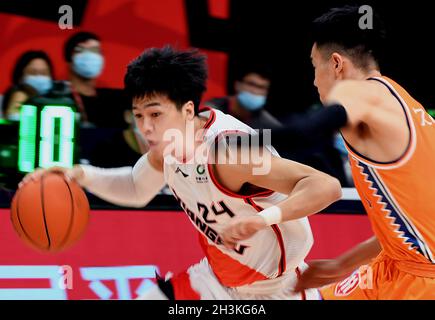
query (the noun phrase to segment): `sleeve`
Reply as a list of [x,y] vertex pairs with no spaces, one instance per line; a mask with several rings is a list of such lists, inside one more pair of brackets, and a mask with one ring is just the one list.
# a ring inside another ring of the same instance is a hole
[[144,154],[133,167],[126,167],[106,169],[87,165],[80,165],[84,172],[84,177],[79,183],[90,192],[107,201],[121,206],[138,207],[142,207],[149,203],[155,196],[165,185],[164,174],[153,168],[148,159],[148,154]]

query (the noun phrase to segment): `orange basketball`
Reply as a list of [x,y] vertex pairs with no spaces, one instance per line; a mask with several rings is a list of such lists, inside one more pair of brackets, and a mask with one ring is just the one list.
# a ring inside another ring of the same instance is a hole
[[43,175],[40,180],[29,182],[17,191],[13,199],[11,207],[11,219],[15,230],[23,240],[34,248],[41,250],[54,252],[62,250],[69,247],[79,240],[87,225],[89,214],[89,204],[86,195],[80,186],[75,181],[67,182],[62,174],[49,172]]

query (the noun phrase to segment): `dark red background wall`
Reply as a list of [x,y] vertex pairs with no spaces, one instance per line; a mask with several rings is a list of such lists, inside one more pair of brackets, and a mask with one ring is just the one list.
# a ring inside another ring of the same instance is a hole
[[[184,0],[160,0],[156,1],[122,0],[111,1],[103,0],[88,0],[80,26],[74,26],[73,30],[61,30],[56,22],[43,20],[6,13],[0,13],[0,64],[1,68],[0,77],[0,93],[5,91],[10,84],[11,72],[16,59],[23,51],[33,49],[44,49],[54,61],[57,79],[65,79],[67,67],[63,60],[63,42],[74,33],[80,31],[92,31],[101,37],[106,63],[104,71],[98,82],[99,86],[121,88],[126,65],[146,48],[169,44],[182,48],[189,47]],[[201,50],[208,55],[209,71],[209,89],[205,98],[221,95],[225,93],[225,89],[227,73],[227,57],[225,53],[208,50]],[[209,11],[212,16],[225,16],[228,11],[228,0],[209,0]],[[57,11],[57,7],[53,9],[50,5],[44,2],[44,6]]]

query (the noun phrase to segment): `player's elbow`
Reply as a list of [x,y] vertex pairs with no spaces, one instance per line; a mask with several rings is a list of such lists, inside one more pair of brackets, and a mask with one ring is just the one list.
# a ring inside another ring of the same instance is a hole
[[148,202],[136,202],[132,204],[130,204],[131,207],[136,208],[143,208],[147,206]]
[[328,198],[331,202],[335,202],[341,199],[342,197],[342,190],[341,185],[338,179],[334,178],[335,177],[326,176],[324,179],[325,192]]

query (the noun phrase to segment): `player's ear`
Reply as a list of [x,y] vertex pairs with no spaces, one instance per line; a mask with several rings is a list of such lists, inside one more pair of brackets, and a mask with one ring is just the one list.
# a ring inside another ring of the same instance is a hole
[[182,110],[183,115],[186,120],[190,120],[190,121],[194,119],[195,113],[194,108],[194,104],[192,101],[188,101],[183,105]]
[[331,57],[333,68],[336,78],[342,78],[343,68],[343,57],[338,53],[334,52]]
[[127,124],[131,125],[134,121],[134,119],[133,114],[131,110],[125,110],[123,116],[124,116],[124,120]]

